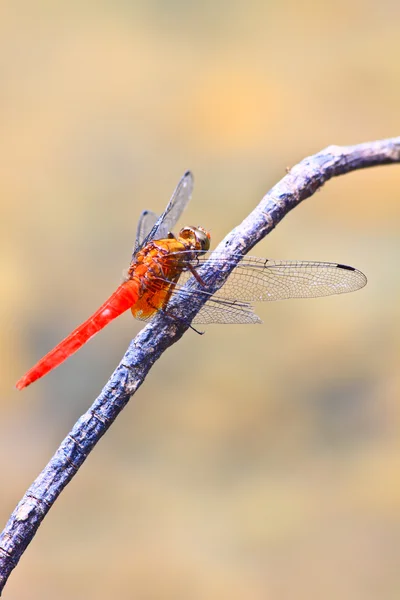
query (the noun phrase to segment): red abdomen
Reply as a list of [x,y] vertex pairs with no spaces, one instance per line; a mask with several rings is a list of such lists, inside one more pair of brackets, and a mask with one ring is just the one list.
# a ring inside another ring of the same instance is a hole
[[84,345],[91,337],[103,328],[111,321],[130,308],[137,302],[139,295],[139,281],[135,278],[122,283],[117,289],[99,309],[86,321],[78,327],[45,356],[17,382],[16,387],[20,390],[46,374],[59,365],[71,355]]

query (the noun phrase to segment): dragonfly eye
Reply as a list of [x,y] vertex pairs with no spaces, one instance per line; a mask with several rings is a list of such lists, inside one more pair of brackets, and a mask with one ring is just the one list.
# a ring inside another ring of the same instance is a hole
[[203,228],[199,226],[195,228],[195,233],[197,240],[201,246],[201,250],[205,252],[209,250],[210,246],[210,234]]
[[187,226],[182,229],[179,233],[179,237],[192,244],[193,248],[202,252],[208,251],[210,247],[210,234],[204,228],[200,226],[196,227],[192,226]]

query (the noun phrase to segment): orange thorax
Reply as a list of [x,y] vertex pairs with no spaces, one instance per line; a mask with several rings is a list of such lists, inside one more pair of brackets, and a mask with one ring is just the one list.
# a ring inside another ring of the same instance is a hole
[[[165,308],[183,270],[187,265],[189,260],[195,255],[203,254],[209,247],[209,235],[203,228],[187,227],[179,232],[177,239],[171,234],[169,238],[151,241],[137,253],[129,268],[128,279],[136,279],[140,285],[140,295],[138,300],[131,309],[133,316],[140,319],[147,319],[159,310]],[[193,256],[190,251],[194,251]]]

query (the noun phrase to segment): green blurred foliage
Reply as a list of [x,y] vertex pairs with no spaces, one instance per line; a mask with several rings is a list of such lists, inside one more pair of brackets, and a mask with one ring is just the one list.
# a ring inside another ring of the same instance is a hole
[[[394,0],[251,2],[57,2],[20,0],[0,3],[0,234],[2,286],[0,355],[2,363],[0,440],[1,514],[3,522],[80,414],[86,410],[141,325],[125,314],[55,372],[19,394],[12,385],[35,361],[101,304],[119,282],[130,256],[137,219],[144,207],[161,212],[181,174],[189,167],[196,175],[196,190],[184,221],[210,228],[215,244],[253,208],[264,193],[285,174],[285,168],[330,144],[348,144],[398,135],[400,96],[400,4]],[[51,511],[7,586],[7,599],[125,598],[261,600],[267,598],[398,599],[400,591],[400,531],[399,284],[398,267],[399,166],[361,171],[330,182],[322,191],[291,213],[253,253],[276,258],[331,260],[358,266],[370,280],[364,291],[347,296],[260,306],[263,327],[212,326],[202,338],[190,332],[156,364],[144,385]]]

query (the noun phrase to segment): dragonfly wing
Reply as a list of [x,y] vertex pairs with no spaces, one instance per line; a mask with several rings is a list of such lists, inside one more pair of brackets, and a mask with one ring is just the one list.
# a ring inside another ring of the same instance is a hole
[[209,324],[213,323],[226,324],[258,324],[262,323],[261,319],[257,315],[250,304],[229,302],[219,302],[218,299],[213,297],[205,303],[194,318],[192,322],[196,324]]
[[154,226],[158,218],[157,214],[152,211],[146,210],[142,212],[142,213],[139,219],[136,233],[136,237],[134,251],[134,255],[141,246],[142,246],[144,241],[149,234],[151,230]]
[[[274,261],[263,258],[243,256],[223,286],[215,293],[213,297],[234,301],[250,302],[265,301],[271,301],[294,298],[311,298],[351,292],[362,288],[367,282],[366,276],[360,271],[349,266],[337,263],[306,261]],[[217,267],[224,260],[213,253],[210,257],[208,263]],[[199,257],[193,265],[197,269],[207,262],[207,257]],[[184,272],[178,282],[182,285],[191,276],[190,272]]]
[[311,298],[351,292],[363,287],[367,281],[365,275],[356,269],[348,266],[336,263],[304,261],[275,261],[254,257],[244,257],[239,263],[227,281],[217,293],[217,295],[249,302],[256,301],[270,301],[294,298]]
[[[211,296],[209,300],[202,307],[193,319],[192,323],[197,324],[209,324],[213,323],[226,324],[249,324],[262,323],[261,319],[257,315],[250,304],[245,303],[225,302]],[[138,320],[147,321],[151,321],[157,313],[157,312],[145,317],[139,315],[134,315]],[[174,289],[174,295],[180,291]],[[168,314],[168,308],[162,309]]]
[[[153,222],[152,226],[145,236],[135,248],[134,254],[142,247],[152,240],[165,238],[175,225],[186,206],[191,198],[193,187],[193,174],[188,170],[182,177],[173,193],[171,198],[166,208],[160,217]],[[140,222],[144,218],[145,228],[147,225],[147,217],[142,216],[139,222],[138,232],[139,232]],[[149,214],[154,215],[154,213]]]

